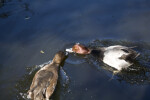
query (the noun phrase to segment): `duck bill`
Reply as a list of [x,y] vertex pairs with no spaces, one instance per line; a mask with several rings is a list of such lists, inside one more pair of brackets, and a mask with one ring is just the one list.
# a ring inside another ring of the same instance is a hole
[[68,48],[70,49],[66,49],[66,52],[71,53],[75,52],[71,49],[73,48]]

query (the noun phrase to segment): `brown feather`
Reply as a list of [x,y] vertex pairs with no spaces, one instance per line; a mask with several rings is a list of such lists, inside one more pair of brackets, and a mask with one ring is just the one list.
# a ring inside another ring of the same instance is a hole
[[33,79],[32,83],[30,87],[30,90],[28,92],[28,98],[32,99],[33,100],[42,100],[49,99],[50,97],[53,93],[55,89],[56,83],[57,85],[58,75],[58,70],[60,65],[65,58],[65,54],[62,52],[58,52],[55,56],[52,63],[50,64],[45,66],[38,71],[35,75]]

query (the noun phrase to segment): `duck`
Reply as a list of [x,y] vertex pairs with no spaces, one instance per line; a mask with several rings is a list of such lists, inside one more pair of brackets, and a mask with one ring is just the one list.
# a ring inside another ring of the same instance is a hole
[[47,65],[46,65],[39,70],[35,75],[32,81],[32,83],[28,92],[27,92],[28,94],[27,98],[33,100],[49,100],[54,91],[57,84],[58,76],[58,71],[61,65],[64,61],[66,58],[66,56],[64,52],[62,51],[60,51],[56,53],[51,63]]
[[136,47],[128,47],[120,45],[116,45],[105,47],[100,47],[96,49],[89,48],[81,44],[78,43],[76,44],[71,48],[70,49],[66,49],[66,51],[72,53],[72,52],[75,53],[83,55],[87,55],[90,54],[97,58],[99,62],[100,61],[101,61],[106,64],[110,66],[111,67],[115,68],[118,72],[122,70],[122,69],[126,69],[133,64],[133,62],[135,59],[136,58],[141,54],[139,53],[138,53],[134,50],[132,49]]

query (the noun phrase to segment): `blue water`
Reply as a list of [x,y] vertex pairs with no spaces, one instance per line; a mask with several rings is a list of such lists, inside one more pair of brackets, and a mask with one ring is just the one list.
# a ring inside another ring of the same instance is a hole
[[[63,67],[63,69],[66,74],[60,75],[60,76],[56,90],[52,97],[53,100],[124,100],[150,100],[149,92],[150,92],[149,76],[150,76],[149,70],[150,66],[150,39],[149,41],[150,33],[149,27],[150,25],[150,0],[86,0],[62,0],[64,1],[56,0],[0,0],[0,88],[1,92],[0,96],[0,100],[24,100],[23,97],[20,93],[26,93],[29,88],[32,79],[35,73],[39,69],[35,66],[41,65],[51,60],[57,51],[71,47],[74,43],[79,42],[91,47],[106,46],[119,44],[129,46],[137,46],[136,50],[141,53],[136,62],[131,68],[112,78],[112,69],[102,63],[97,62],[94,58],[88,57],[81,57],[77,55],[70,54]],[[68,75],[69,82],[66,83],[65,79]],[[44,54],[39,52],[43,49]],[[28,74],[33,70],[32,74]]]

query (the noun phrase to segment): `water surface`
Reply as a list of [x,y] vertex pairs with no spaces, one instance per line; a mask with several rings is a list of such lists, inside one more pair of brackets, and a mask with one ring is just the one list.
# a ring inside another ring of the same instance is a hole
[[[38,69],[36,66],[42,65],[51,60],[57,51],[71,47],[74,43],[79,42],[91,47],[107,46],[119,44],[129,46],[137,46],[136,50],[141,53],[134,65],[131,68],[112,78],[111,68],[102,63],[98,63],[94,58],[90,57],[85,58],[74,54],[70,54],[63,67],[65,74],[60,75],[57,87],[52,99],[57,100],[128,100],[126,99],[135,100],[150,100],[149,92],[150,92],[149,78],[150,52],[150,40],[149,42],[150,32],[149,28],[150,24],[150,1],[148,0],[110,0],[56,0],[1,0],[0,3],[0,70],[0,89],[1,91],[0,100],[24,100],[21,94],[26,92],[29,88],[33,76]],[[70,78],[66,85],[66,76]],[[45,53],[43,54],[39,53],[42,49]],[[34,71],[30,74],[29,74],[32,70]]]

